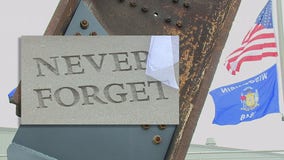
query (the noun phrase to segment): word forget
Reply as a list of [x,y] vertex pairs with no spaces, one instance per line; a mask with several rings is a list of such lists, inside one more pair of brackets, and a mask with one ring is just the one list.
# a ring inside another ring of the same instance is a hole
[[161,82],[150,77],[145,74],[148,51],[150,43],[150,36],[98,36],[94,37],[60,36],[28,36],[21,38],[21,68],[22,90],[22,112],[21,123],[24,124],[177,124],[179,111],[178,104],[178,91],[165,85]]

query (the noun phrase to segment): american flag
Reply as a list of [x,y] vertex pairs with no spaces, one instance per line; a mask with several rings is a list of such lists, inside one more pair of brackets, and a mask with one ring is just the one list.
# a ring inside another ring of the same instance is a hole
[[252,61],[258,61],[265,57],[277,57],[277,49],[272,20],[272,2],[273,1],[269,0],[258,16],[254,26],[246,35],[244,38],[240,47],[232,52],[226,59],[225,65],[227,69],[230,73],[234,75],[237,74],[235,73],[240,71],[240,66],[241,68],[242,63]]

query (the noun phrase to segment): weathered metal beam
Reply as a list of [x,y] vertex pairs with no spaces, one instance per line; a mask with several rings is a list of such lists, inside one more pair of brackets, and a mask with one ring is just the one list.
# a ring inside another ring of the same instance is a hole
[[[200,115],[211,83],[219,61],[220,56],[226,41],[233,21],[241,1],[239,0],[235,0],[229,1],[221,0],[219,1],[214,1],[218,5],[208,20],[206,26],[210,28],[202,28],[195,26],[200,32],[202,35],[202,29],[207,29],[206,39],[202,39],[197,35],[193,38],[196,43],[191,43],[194,45],[188,50],[184,51],[180,60],[180,68],[182,71],[180,77],[180,120],[181,120],[180,124],[177,128],[169,150],[168,151],[167,160],[181,160],[185,159],[186,154]],[[195,46],[199,46],[202,50],[194,50]],[[189,55],[185,53],[189,51]]]
[[[183,160],[186,154],[199,117],[203,106],[220,57],[220,54],[226,41],[227,37],[241,0],[191,0],[188,6],[184,3],[179,5],[179,7],[170,5],[164,1],[140,1],[134,5],[128,4],[118,5],[121,1],[111,1],[107,2],[98,0],[86,0],[84,1],[109,34],[117,34],[121,35],[128,34],[159,34],[180,35],[180,123],[177,127],[168,152],[166,159],[173,160]],[[47,35],[62,35],[65,31],[76,9],[79,0],[61,0],[49,24],[45,33]],[[146,2],[146,6],[156,8],[146,8],[151,14],[147,15],[142,8]],[[171,17],[166,14],[175,13]],[[20,99],[15,103],[20,105]],[[159,18],[153,18],[153,10],[155,16]],[[134,10],[135,7],[140,9]],[[170,17],[170,21],[166,20]],[[17,92],[19,97],[20,92]]]

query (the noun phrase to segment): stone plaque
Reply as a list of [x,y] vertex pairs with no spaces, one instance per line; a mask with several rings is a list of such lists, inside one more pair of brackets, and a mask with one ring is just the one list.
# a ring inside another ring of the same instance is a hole
[[[178,90],[167,86],[145,74],[146,62],[151,36],[42,36],[25,36],[20,38],[21,77],[22,83],[22,111],[21,124],[178,124],[179,120],[179,101]],[[178,74],[178,67],[175,68]]]

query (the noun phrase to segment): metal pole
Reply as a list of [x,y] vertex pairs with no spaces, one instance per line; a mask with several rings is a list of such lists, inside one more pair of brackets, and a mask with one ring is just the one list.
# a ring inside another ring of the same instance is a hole
[[[282,95],[280,102],[283,102],[282,99],[284,91],[284,76],[283,78],[284,72],[284,40],[283,23],[283,17],[282,4],[282,0],[276,0],[276,9],[277,19],[278,37],[278,48],[280,59],[280,71],[278,72],[279,74],[279,79],[280,79],[282,83],[282,85],[278,85],[283,87],[279,88],[280,89],[281,89],[280,93],[283,93],[279,95]],[[283,113],[282,115],[282,121],[284,120]],[[281,103],[280,103],[280,106],[283,104]],[[281,107],[280,107],[280,111],[281,111]]]
[[282,67],[284,67],[283,62],[284,64],[284,40],[283,23],[283,19],[282,4],[282,0],[277,0],[276,6],[277,8],[277,16],[278,32],[278,37],[279,41],[278,46],[279,49]]

